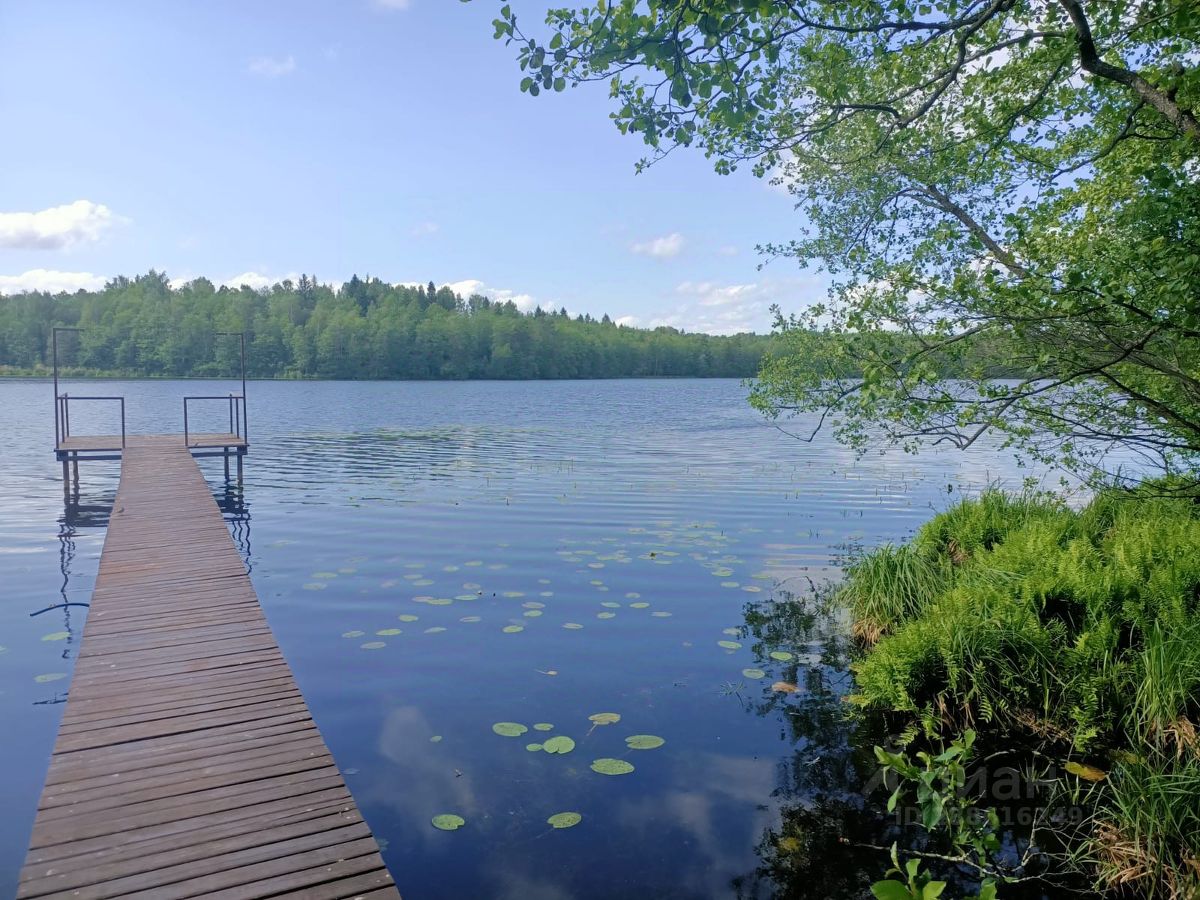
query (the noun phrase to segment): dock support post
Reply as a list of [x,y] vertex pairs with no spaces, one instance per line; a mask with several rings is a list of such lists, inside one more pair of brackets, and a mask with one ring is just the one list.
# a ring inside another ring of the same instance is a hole
[[78,454],[73,454],[72,459],[73,487],[77,493],[79,489],[79,479]]
[[243,477],[243,462],[244,454],[239,452],[237,455],[237,480],[240,487],[242,485]]
[[223,454],[224,474],[224,478],[227,484],[230,478],[229,451],[228,447],[225,447]]
[[68,459],[64,456],[62,460],[63,487],[64,491],[64,500],[69,500],[70,494],[70,473]]

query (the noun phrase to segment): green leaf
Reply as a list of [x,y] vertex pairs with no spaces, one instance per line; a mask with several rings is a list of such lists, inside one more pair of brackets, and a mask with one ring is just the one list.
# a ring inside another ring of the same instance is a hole
[[601,758],[593,761],[590,768],[597,773],[611,776],[627,774],[634,771],[635,767],[626,761],[612,758]]
[[914,900],[906,885],[898,881],[889,879],[876,882],[871,885],[871,893],[879,900]]
[[466,824],[465,819],[455,814],[441,814],[433,817],[431,821],[433,826],[438,829],[446,831],[451,831],[459,829]]
[[603,713],[599,713],[589,716],[589,720],[596,725],[606,725],[618,723],[621,718],[620,714],[608,712]]
[[499,722],[492,725],[492,730],[499,735],[509,737],[517,737],[526,733],[529,729],[522,724],[511,722]]
[[575,749],[576,744],[574,740],[569,737],[563,736],[556,736],[546,740],[543,744],[543,748],[547,753],[554,754],[565,754]]
[[666,741],[662,738],[654,735],[635,735],[625,738],[626,745],[631,749],[638,750],[646,750],[655,749],[664,745]]
[[564,829],[573,827],[582,821],[582,815],[576,812],[563,812],[551,816],[547,819],[547,823],[556,829]]

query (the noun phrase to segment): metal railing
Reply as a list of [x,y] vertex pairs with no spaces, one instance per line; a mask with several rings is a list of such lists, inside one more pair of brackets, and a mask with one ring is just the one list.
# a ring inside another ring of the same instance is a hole
[[229,433],[248,443],[248,422],[246,412],[245,396],[231,393],[227,395],[207,395],[187,396],[183,398],[184,416],[184,431],[185,445],[191,447],[188,402],[195,401],[227,401],[229,411]]
[[121,396],[88,396],[84,395],[72,396],[66,393],[56,395],[56,448],[61,446],[63,442],[70,437],[70,401],[115,401],[120,403],[121,435],[121,448],[126,446],[126,431],[125,398]]

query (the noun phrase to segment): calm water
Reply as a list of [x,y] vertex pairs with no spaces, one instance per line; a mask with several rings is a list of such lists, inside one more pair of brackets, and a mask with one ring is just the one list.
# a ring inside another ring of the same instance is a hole
[[[964,490],[1026,474],[992,451],[855,459],[831,442],[801,443],[766,425],[745,404],[745,388],[733,380],[519,383],[251,383],[249,393],[252,454],[247,461],[244,502],[223,487],[219,462],[204,463],[282,648],[406,898],[703,898],[859,896],[887,865],[877,852],[856,853],[847,841],[879,837],[878,795],[864,800],[872,737],[850,728],[840,698],[849,688],[842,622],[817,611],[810,586],[831,577],[847,551],[903,537]],[[33,381],[0,383],[0,584],[0,705],[6,736],[0,756],[0,894],[12,893],[85,619],[119,464],[84,463],[80,501],[65,509],[53,446],[52,387]],[[72,392],[126,395],[130,431],[181,431],[181,396],[229,391],[231,383],[110,382],[67,386]],[[112,408],[87,413],[72,411],[74,433],[112,432]],[[590,770],[598,757],[627,760],[635,771],[614,777]],[[526,749],[559,734],[577,742],[565,755]],[[431,828],[431,816],[459,814],[468,824],[454,833]],[[576,828],[552,830],[547,817],[570,810],[584,817]],[[626,747],[630,735],[658,735],[666,744],[647,751]],[[492,731],[502,721],[532,729],[516,738]],[[218,407],[194,428],[224,431]],[[619,722],[595,726],[589,716],[616,712]],[[794,694],[771,691],[777,680],[797,685]]]

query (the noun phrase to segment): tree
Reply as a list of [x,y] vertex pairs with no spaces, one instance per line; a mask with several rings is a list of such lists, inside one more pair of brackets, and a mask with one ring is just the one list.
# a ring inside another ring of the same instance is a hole
[[913,448],[932,441],[968,447],[990,433],[1026,453],[1095,475],[1109,450],[1131,451],[1161,469],[1197,469],[1200,434],[1200,5],[1186,0],[601,0],[591,7],[548,11],[549,37],[529,36],[506,5],[495,22],[496,36],[515,45],[529,94],[599,80],[609,81],[618,129],[641,134],[651,149],[648,166],[680,147],[698,146],[723,174],[743,165],[790,190],[803,214],[803,235],[762,249],[826,271],[833,286],[826,302],[776,320],[782,342],[763,364],[752,402],[771,417],[802,414],[862,451],[880,440]]

